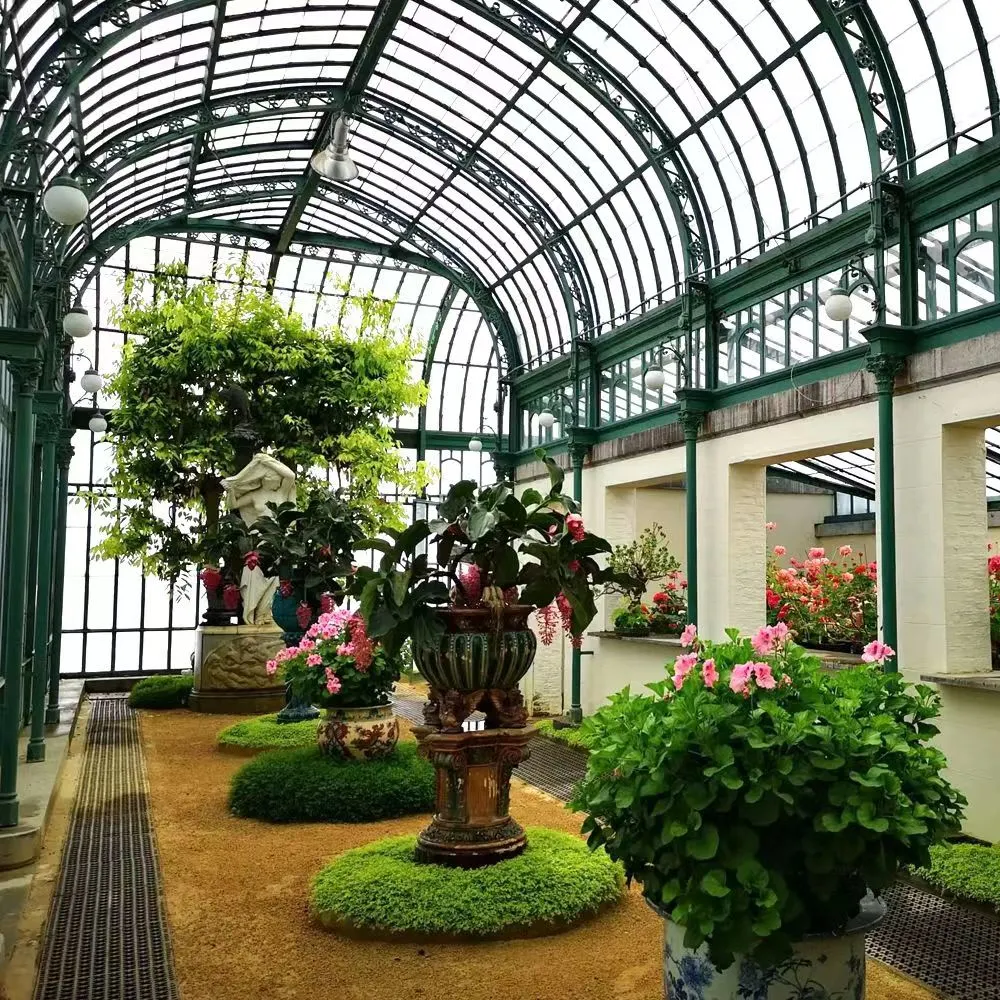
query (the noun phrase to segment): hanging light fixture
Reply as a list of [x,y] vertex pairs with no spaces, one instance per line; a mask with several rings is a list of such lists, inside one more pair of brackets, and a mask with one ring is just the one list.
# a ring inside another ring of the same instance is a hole
[[350,181],[358,178],[359,172],[348,152],[349,131],[346,118],[341,114],[336,121],[331,140],[327,147],[314,155],[310,161],[311,168],[328,180],[339,181]]
[[479,438],[473,437],[468,443],[468,450],[472,452],[478,453],[483,450],[483,443]]
[[665,372],[659,367],[649,367],[644,374],[644,384],[647,389],[655,392],[661,390],[665,384],[666,378]]
[[86,337],[93,331],[94,323],[88,312],[81,306],[75,306],[67,311],[63,318],[63,330],[65,334],[75,339],[81,339]]
[[83,221],[89,210],[89,201],[81,185],[73,178],[68,175],[60,175],[53,180],[43,196],[43,206],[45,211],[54,222],[67,226],[74,226]]
[[95,434],[104,433],[107,429],[108,423],[105,417],[101,411],[95,410],[89,421],[88,426],[90,431]]
[[97,393],[104,387],[104,377],[93,368],[88,368],[80,380],[80,384],[83,390],[88,393]]
[[555,415],[547,408],[540,411],[538,418],[540,426],[546,429],[552,428],[556,421]]
[[831,321],[839,323],[845,322],[851,317],[853,310],[853,302],[849,294],[842,288],[836,287],[826,297],[824,307],[826,314]]

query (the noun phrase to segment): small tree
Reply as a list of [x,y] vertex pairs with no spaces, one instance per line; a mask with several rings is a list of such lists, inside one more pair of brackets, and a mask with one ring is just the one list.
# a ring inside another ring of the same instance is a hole
[[[678,570],[680,564],[670,551],[667,536],[660,524],[654,523],[640,533],[639,539],[628,544],[616,546],[609,558],[609,566],[616,575],[616,581],[608,585],[607,592],[622,594],[634,603],[640,603],[651,583],[659,583]],[[632,581],[623,585],[621,581]]]
[[412,378],[409,365],[417,347],[409,333],[392,328],[392,305],[369,294],[347,298],[353,330],[308,328],[297,313],[286,311],[244,266],[230,271],[230,281],[189,281],[184,264],[174,262],[147,278],[131,274],[124,278],[122,302],[111,315],[129,339],[108,389],[119,400],[108,436],[114,453],[109,496],[90,498],[112,518],[107,534],[94,551],[104,558],[123,558],[164,579],[174,579],[220,547],[211,540],[219,525],[224,478],[238,472],[253,450],[267,451],[302,475],[316,468],[330,470],[376,525],[398,522],[399,510],[379,497],[379,485],[392,484],[402,492],[415,492],[426,482],[422,469],[409,466],[400,454],[388,423],[426,400],[426,386]]

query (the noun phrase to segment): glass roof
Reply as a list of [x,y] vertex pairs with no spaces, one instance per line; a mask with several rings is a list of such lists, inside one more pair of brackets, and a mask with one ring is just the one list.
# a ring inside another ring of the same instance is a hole
[[[999,108],[995,67],[1000,59],[1000,5],[994,0],[260,0],[5,0],[0,66],[11,76],[11,97],[0,133],[4,181],[23,180],[32,143],[45,141],[44,174],[54,176],[65,159],[90,190],[92,212],[67,240],[71,262],[82,263],[97,250],[112,250],[140,230],[187,232],[186,219],[236,221],[255,228],[275,274],[289,248],[323,240],[396,259],[429,259],[461,277],[502,349],[501,366],[531,365],[566,351],[573,336],[589,336],[670,297],[688,275],[713,273],[759,254],[773,242],[868,198],[866,187],[881,172],[910,176],[993,133]],[[358,180],[347,184],[320,181],[307,167],[341,109],[349,115]]]

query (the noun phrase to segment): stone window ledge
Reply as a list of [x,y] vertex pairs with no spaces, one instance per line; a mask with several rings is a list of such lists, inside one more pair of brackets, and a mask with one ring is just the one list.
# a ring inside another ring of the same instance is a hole
[[922,674],[920,680],[941,686],[966,688],[980,690],[992,691],[1000,693],[1000,671],[987,671],[982,673],[960,674],[938,673]]

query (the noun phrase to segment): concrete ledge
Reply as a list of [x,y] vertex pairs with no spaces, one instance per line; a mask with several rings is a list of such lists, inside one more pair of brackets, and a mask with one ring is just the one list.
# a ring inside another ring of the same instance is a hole
[[651,635],[647,636],[624,636],[612,630],[598,631],[589,632],[588,635],[603,639],[613,639],[625,642],[651,644],[681,649],[679,638],[675,637]]
[[966,674],[954,674],[942,673],[922,674],[919,679],[942,686],[959,687],[988,691],[1000,692],[1000,671],[987,671],[982,673]]

